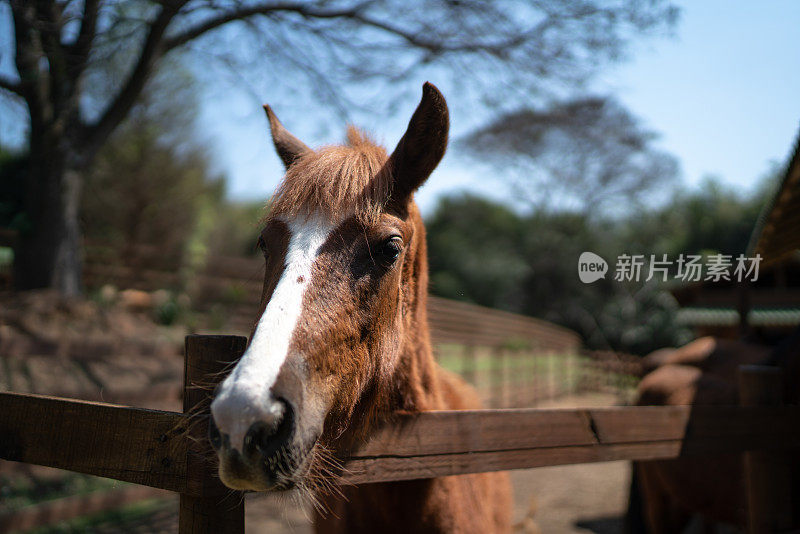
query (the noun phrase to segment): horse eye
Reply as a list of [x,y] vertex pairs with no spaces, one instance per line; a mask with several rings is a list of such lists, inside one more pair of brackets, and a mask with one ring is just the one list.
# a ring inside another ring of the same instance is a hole
[[259,236],[258,238],[257,245],[258,247],[266,257],[267,254],[267,249],[266,244],[263,238],[264,237]]
[[402,238],[398,236],[393,236],[382,243],[379,251],[382,262],[387,265],[390,265],[396,261],[402,250]]

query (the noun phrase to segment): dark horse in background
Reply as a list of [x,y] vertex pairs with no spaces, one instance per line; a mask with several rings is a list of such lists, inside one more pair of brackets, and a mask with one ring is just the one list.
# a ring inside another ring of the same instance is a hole
[[[742,454],[735,453],[693,456],[672,460],[635,462],[627,522],[630,533],[667,534],[684,532],[696,514],[701,515],[707,532],[715,532],[715,522],[743,529],[747,524],[747,511]],[[800,333],[799,329],[775,348],[741,341],[704,337],[677,349],[662,349],[647,356],[643,361],[646,374],[638,386],[637,405],[738,405],[737,369],[741,365],[754,364],[776,366],[782,369],[784,378],[784,402],[796,405],[800,399]]]
[[245,354],[220,386],[211,407],[210,439],[218,455],[220,480],[232,489],[278,492],[295,488],[316,500],[315,530],[327,533],[390,532],[497,533],[510,531],[510,484],[506,473],[490,473],[335,488],[336,467],[331,465],[342,450],[356,449],[377,427],[390,422],[397,412],[479,408],[478,396],[464,381],[440,368],[433,358],[427,319],[428,276],[425,229],[413,195],[442,159],[447,143],[449,123],[446,101],[434,85],[424,84],[422,100],[391,157],[357,130],[349,128],[347,145],[312,150],[283,128],[270,109],[266,108],[276,149],[286,167],[286,175],[275,196],[259,242],[266,264],[260,316]]

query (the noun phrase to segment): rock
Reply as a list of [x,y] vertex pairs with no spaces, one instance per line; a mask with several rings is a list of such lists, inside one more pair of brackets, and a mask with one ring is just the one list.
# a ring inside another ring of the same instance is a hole
[[153,305],[153,298],[151,294],[145,291],[131,289],[127,289],[119,292],[119,299],[122,306],[130,310],[143,311],[150,309]]

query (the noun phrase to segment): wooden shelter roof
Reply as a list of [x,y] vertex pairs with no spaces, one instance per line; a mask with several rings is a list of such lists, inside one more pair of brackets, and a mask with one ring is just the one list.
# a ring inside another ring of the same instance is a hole
[[755,226],[748,249],[748,256],[761,255],[762,259],[762,266],[766,267],[784,260],[800,249],[800,134],[798,134],[791,157],[788,162],[779,186],[770,202],[766,204]]

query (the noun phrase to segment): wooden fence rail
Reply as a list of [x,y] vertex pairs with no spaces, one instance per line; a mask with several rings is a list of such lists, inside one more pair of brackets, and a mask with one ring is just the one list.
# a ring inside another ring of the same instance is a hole
[[[693,454],[756,451],[784,451],[800,448],[800,406],[621,407],[594,409],[541,410],[529,409],[428,412],[400,417],[357,450],[348,451],[342,482],[358,484],[499,470],[616,460],[670,459]],[[185,410],[200,403],[200,416],[31,395],[0,393],[0,458],[70,470],[164,489],[181,494],[180,533],[243,532],[244,510],[236,495],[222,503],[218,497],[227,491],[220,486],[200,438],[205,434],[208,394],[220,377],[220,371],[238,358],[244,347],[244,338],[229,336],[190,336],[187,340]]]

